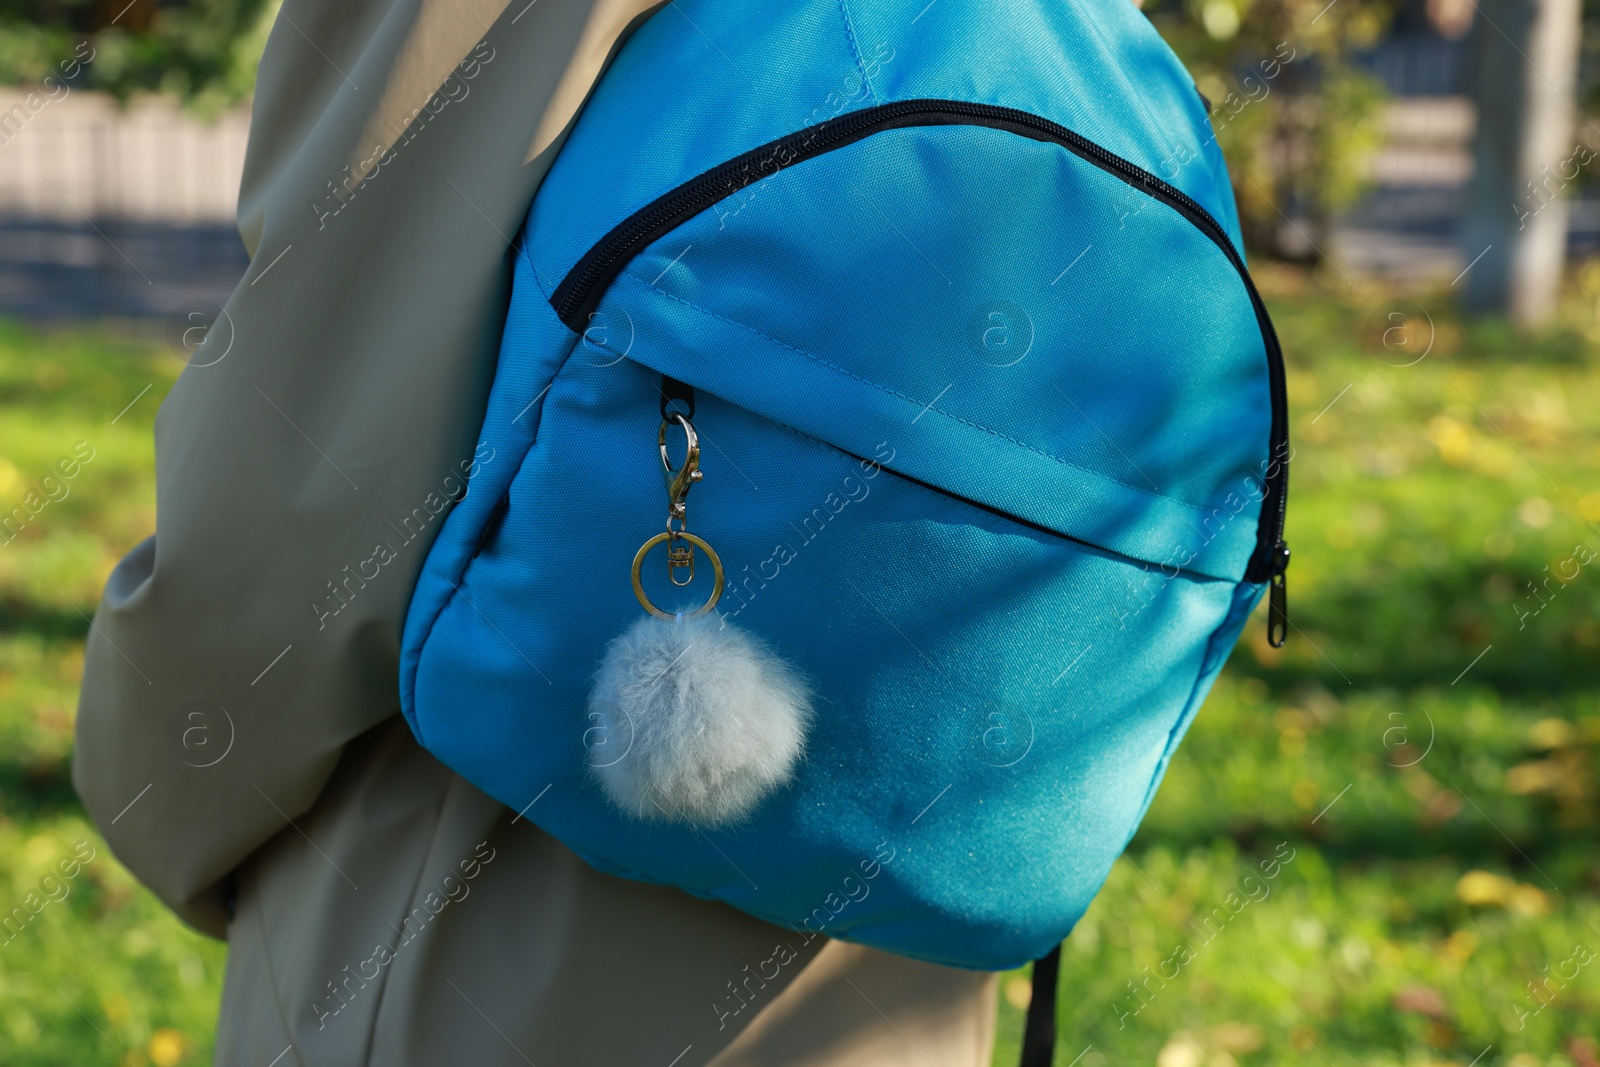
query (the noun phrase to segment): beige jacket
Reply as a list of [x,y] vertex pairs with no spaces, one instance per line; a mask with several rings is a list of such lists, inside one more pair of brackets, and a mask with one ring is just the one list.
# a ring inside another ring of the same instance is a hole
[[238,220],[253,264],[157,418],[158,530],[111,574],[88,644],[73,781],[116,854],[189,923],[231,942],[216,1060],[221,1065],[658,1065],[984,1065],[992,1037],[993,980],[821,939],[810,943],[715,903],[594,873],[557,842],[450,773],[417,746],[396,713],[400,623],[428,538],[415,540],[330,623],[310,606],[473,450],[509,296],[509,241],[586,93],[631,27],[651,13],[651,0],[286,0],[261,65]]

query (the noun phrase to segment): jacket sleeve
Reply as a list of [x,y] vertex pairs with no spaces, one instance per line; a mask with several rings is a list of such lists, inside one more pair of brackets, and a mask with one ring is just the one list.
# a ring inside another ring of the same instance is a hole
[[[472,456],[509,296],[510,240],[577,109],[627,32],[654,8],[647,0],[286,0],[260,65],[238,217],[253,263],[157,415],[157,532],[123,558],[110,577],[88,638],[73,770],[74,786],[117,856],[187,922],[217,937],[226,929],[223,882],[242,860],[312,807],[347,742],[398,711],[398,640],[410,592],[452,486]],[[392,531],[407,520],[424,535],[405,542]]]

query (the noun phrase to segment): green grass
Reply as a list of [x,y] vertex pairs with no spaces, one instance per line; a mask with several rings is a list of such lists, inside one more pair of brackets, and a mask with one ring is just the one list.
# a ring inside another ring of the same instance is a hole
[[[1572,327],[1527,339],[1494,324],[1463,325],[1443,298],[1419,298],[1433,318],[1433,350],[1407,368],[1378,360],[1370,316],[1388,297],[1266,270],[1263,277],[1290,360],[1296,449],[1289,530],[1294,633],[1284,651],[1271,650],[1254,622],[1181,751],[1140,835],[1064,951],[1060,1064],[1237,1067],[1311,1063],[1443,1066],[1594,1067],[1600,1016],[1600,818],[1595,759],[1600,740],[1600,557],[1534,601],[1528,591],[1584,542],[1600,552],[1600,383],[1592,341]],[[179,366],[161,350],[94,331],[42,334],[0,326],[0,506],[9,509],[82,440],[96,456],[11,544],[0,547],[0,906],[20,905],[82,840],[97,854],[0,952],[0,1066],[73,1065],[207,1062],[224,949],[184,929],[130,879],[88,824],[68,785],[72,713],[88,612],[115,558],[154,527],[151,422]],[[997,1065],[1014,1063],[1027,982],[1005,976]],[[1529,984],[1549,979],[1543,1011],[1536,1008]]]
[[[175,359],[149,345],[115,340],[96,330],[39,333],[4,324],[0,339],[0,521],[31,492],[47,502],[0,551],[0,921],[21,909],[10,930],[0,924],[0,1064],[10,1067],[207,1062],[225,949],[180,925],[116,862],[77,804],[69,779],[72,726],[88,619],[106,576],[119,555],[154,528],[153,425],[155,412],[180,367]],[[74,466],[74,447],[93,457]],[[62,477],[61,460],[75,476]]]

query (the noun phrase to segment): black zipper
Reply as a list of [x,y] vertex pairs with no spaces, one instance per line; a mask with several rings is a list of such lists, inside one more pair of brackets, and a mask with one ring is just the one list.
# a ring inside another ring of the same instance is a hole
[[1246,582],[1271,582],[1268,641],[1281,646],[1287,619],[1285,576],[1289,555],[1283,536],[1288,480],[1288,426],[1282,350],[1266,308],[1242,260],[1216,220],[1187,194],[1147,171],[1058,124],[1025,111],[989,105],[936,99],[903,101],[855,111],[811,126],[735,157],[664,194],[616,226],[580,258],[551,296],[551,304],[560,320],[581,335],[610,285],[641,250],[723,199],[794,164],[846,146],[871,135],[897,128],[945,125],[974,125],[1004,130],[1061,147],[1177,211],[1216,244],[1236,270],[1252,302],[1268,358],[1271,405],[1270,453],[1256,547],[1244,573]]

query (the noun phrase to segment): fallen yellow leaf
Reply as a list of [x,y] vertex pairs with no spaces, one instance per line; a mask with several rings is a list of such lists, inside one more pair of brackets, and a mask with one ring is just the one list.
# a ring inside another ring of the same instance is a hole
[[1180,1031],[1171,1036],[1158,1054],[1156,1067],[1201,1067],[1205,1054],[1204,1048],[1196,1038],[1188,1032]]
[[1512,879],[1486,871],[1474,870],[1463,874],[1456,884],[1456,896],[1464,903],[1476,906],[1504,906],[1510,899],[1517,885]]
[[1563,767],[1554,760],[1533,760],[1521,763],[1509,769],[1505,779],[1506,790],[1513,795],[1526,795],[1553,792],[1561,785],[1563,777]]
[[1238,1021],[1226,1021],[1212,1028],[1210,1038],[1212,1044],[1223,1051],[1234,1054],[1243,1054],[1255,1051],[1263,1046],[1265,1042],[1264,1034],[1258,1026]]
[[156,1067],[173,1067],[181,1061],[188,1049],[188,1042],[184,1035],[178,1031],[170,1028],[162,1028],[155,1031],[148,1044],[146,1050],[151,1062]]
[[1508,909],[1522,915],[1533,916],[1541,916],[1547,914],[1550,909],[1548,895],[1536,886],[1521,884],[1515,887],[1507,903]]
[[1479,939],[1471,930],[1456,930],[1444,942],[1441,948],[1441,955],[1453,963],[1460,964],[1472,956],[1478,946]]
[[1445,415],[1437,415],[1429,422],[1426,432],[1429,439],[1438,450],[1442,459],[1450,465],[1459,466],[1467,461],[1473,450],[1472,431],[1465,425]]
[[1527,732],[1527,742],[1530,747],[1541,750],[1555,749],[1572,743],[1575,733],[1572,724],[1566,720],[1552,717],[1539,720]]

